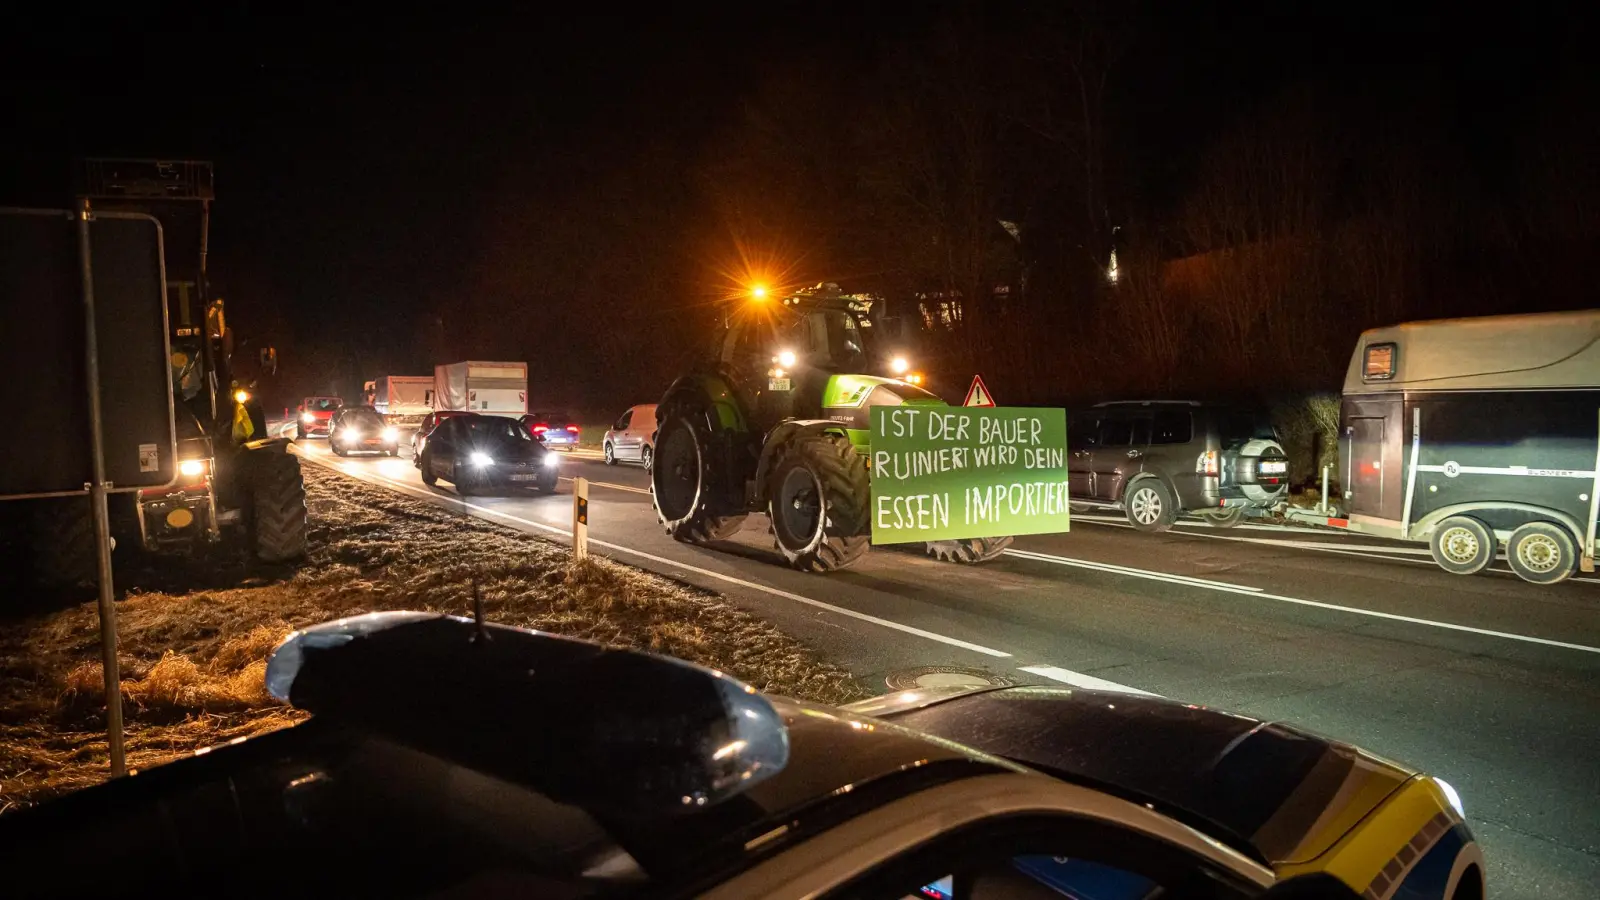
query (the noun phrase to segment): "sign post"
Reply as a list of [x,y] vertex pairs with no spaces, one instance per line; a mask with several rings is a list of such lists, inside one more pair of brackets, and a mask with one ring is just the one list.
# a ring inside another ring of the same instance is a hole
[[110,763],[113,777],[127,775],[124,743],[119,664],[117,653],[117,627],[107,498],[106,493],[110,485],[106,480],[99,369],[99,355],[95,308],[91,245],[91,215],[86,204],[77,213],[79,251],[85,324],[86,372],[92,482],[88,485],[95,536],[97,567],[98,604]]
[[871,408],[872,543],[885,544],[1067,532],[1070,527],[1065,413],[1062,409],[880,406]]
[[586,478],[579,476],[573,479],[573,548],[575,561],[587,559],[588,495],[588,482]]

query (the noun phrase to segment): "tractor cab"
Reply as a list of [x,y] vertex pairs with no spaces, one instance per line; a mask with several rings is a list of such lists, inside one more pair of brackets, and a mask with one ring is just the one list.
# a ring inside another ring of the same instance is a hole
[[856,409],[867,405],[863,401],[872,386],[892,381],[894,390],[920,399],[935,400],[917,387],[923,376],[911,372],[905,348],[906,336],[871,313],[878,299],[868,294],[843,294],[836,284],[824,283],[772,300],[757,294],[730,318],[718,354],[718,364],[731,372],[741,400],[765,424],[797,419],[834,418],[838,408]]

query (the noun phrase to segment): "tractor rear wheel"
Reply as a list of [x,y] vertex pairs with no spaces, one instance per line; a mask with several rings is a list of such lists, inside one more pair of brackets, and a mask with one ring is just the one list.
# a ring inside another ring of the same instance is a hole
[[32,520],[30,557],[38,583],[46,589],[68,593],[89,592],[97,585],[99,573],[95,528],[89,499],[84,497],[26,501],[32,506]]
[[926,542],[925,549],[927,555],[938,560],[963,564],[978,564],[998,558],[1013,543],[1014,538],[1010,536],[1001,537],[947,540]]
[[678,541],[699,544],[729,538],[738,531],[746,517],[746,513],[725,511],[734,504],[715,496],[717,481],[714,454],[710,452],[708,436],[694,416],[679,409],[666,414],[660,422],[655,456],[650,467],[652,498],[660,521],[666,532]]
[[286,453],[272,450],[245,451],[241,459],[246,479],[250,546],[255,556],[263,562],[276,563],[297,559],[305,555],[307,540],[307,516],[304,484],[298,459]]
[[865,459],[858,454],[848,440],[835,434],[813,434],[800,437],[784,453],[772,473],[768,488],[769,514],[778,547],[793,567],[806,571],[827,572],[847,568],[863,556],[870,545],[870,483]]

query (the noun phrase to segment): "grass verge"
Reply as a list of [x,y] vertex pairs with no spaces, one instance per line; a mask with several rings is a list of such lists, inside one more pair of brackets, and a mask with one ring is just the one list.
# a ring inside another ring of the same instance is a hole
[[[291,725],[303,716],[272,701],[263,691],[264,658],[283,636],[298,627],[371,610],[416,609],[469,615],[475,584],[492,621],[670,655],[721,669],[768,692],[835,704],[866,696],[845,671],[826,663],[778,629],[704,591],[601,558],[574,563],[567,548],[345,477],[317,465],[304,465],[311,522],[309,558],[297,569],[257,567],[223,551],[208,560],[171,562],[119,571],[119,651],[129,767],[148,768],[205,747]],[[99,782],[108,774],[97,617],[93,602],[5,624],[0,633],[0,813]]]

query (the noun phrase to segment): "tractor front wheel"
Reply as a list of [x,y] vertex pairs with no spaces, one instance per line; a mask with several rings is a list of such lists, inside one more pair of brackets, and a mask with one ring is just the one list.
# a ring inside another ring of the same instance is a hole
[[773,471],[768,492],[769,514],[778,547],[793,567],[806,571],[827,572],[848,568],[861,558],[870,546],[870,486],[866,462],[845,438],[830,433],[803,436],[787,449]]

